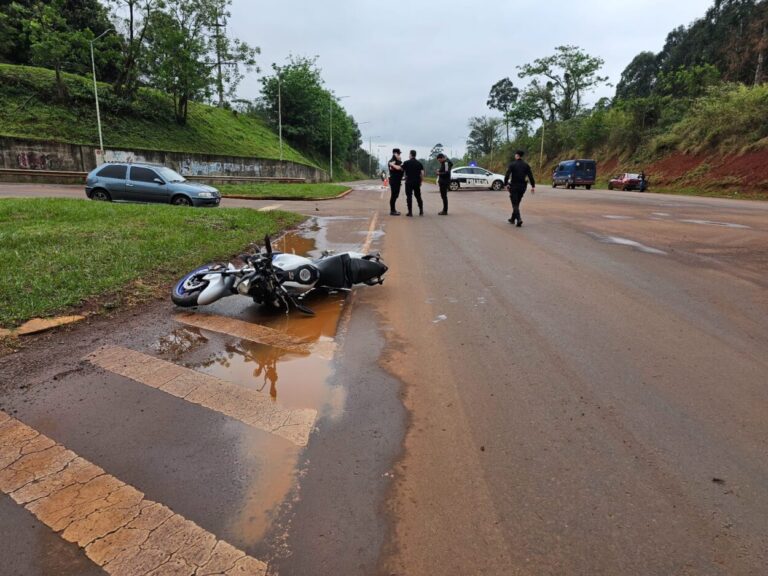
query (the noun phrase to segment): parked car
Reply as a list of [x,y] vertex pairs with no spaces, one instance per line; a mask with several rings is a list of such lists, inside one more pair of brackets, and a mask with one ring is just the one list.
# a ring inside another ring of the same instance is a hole
[[462,188],[487,188],[497,191],[502,189],[504,180],[504,175],[497,174],[480,167],[466,166],[451,169],[451,181],[448,189],[455,191]]
[[642,179],[640,174],[634,173],[623,173],[616,176],[609,181],[608,186],[609,190],[617,189],[626,191],[635,190],[639,190],[644,191],[647,187],[647,179],[645,182],[645,186],[641,186]]
[[588,191],[595,183],[597,174],[596,161],[588,159],[575,159],[560,162],[553,172],[552,177],[552,187],[555,188],[559,185],[574,189],[578,186],[584,186]]
[[207,185],[190,182],[173,170],[164,166],[144,163],[105,163],[92,171],[87,175],[85,190],[87,197],[93,200],[110,201],[158,202],[184,206],[219,206],[221,195],[217,189]]

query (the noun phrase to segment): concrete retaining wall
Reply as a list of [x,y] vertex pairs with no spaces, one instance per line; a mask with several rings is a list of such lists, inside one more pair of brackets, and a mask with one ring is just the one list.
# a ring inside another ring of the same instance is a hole
[[0,168],[39,170],[62,170],[78,172],[88,172],[104,161],[141,161],[161,164],[171,167],[183,175],[207,176],[211,177],[224,176],[302,178],[309,182],[318,182],[327,181],[326,171],[292,162],[252,158],[141,150],[106,149],[102,160],[99,149],[92,146],[69,144],[4,137],[0,137]]

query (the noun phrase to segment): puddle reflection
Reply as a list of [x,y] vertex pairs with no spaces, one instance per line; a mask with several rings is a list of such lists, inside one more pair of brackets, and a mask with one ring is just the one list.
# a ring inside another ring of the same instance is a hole
[[194,348],[208,342],[208,338],[203,335],[199,329],[195,328],[183,327],[175,330],[166,336],[159,338],[153,345],[153,349],[162,355],[168,355],[173,359],[177,359]]
[[[337,328],[347,293],[310,295],[304,302],[316,312],[313,317],[294,312],[289,315],[265,306],[248,305],[233,313],[229,308],[229,315],[243,321],[257,323],[282,332],[309,345],[309,352],[298,352],[231,337],[225,339],[226,344],[203,361],[189,367],[261,393],[287,408],[311,408],[317,410],[319,418],[336,419],[343,414],[346,397],[346,389],[332,382],[333,358]],[[243,493],[242,509],[232,521],[231,528],[238,536],[237,541],[251,543],[259,541],[270,527],[278,510],[298,481],[301,449],[276,436],[261,433],[243,435],[239,450],[253,475]],[[316,218],[298,230],[275,241],[274,250],[316,257],[325,249],[344,250],[342,245],[328,243],[328,228],[334,223]],[[185,327],[160,340],[156,345],[159,352],[174,354],[177,358],[208,340],[203,330]]]

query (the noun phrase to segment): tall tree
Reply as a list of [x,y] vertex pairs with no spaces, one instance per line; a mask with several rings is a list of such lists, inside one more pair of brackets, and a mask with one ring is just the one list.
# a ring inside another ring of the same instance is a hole
[[487,105],[490,109],[494,109],[502,112],[506,129],[506,139],[509,143],[509,130],[510,122],[508,116],[510,109],[518,99],[519,93],[519,89],[515,87],[511,80],[507,77],[500,80],[493,85],[490,90]]
[[444,154],[444,146],[440,143],[436,143],[432,148],[429,155],[429,159],[431,160],[436,158],[440,154]]
[[329,114],[330,96],[323,86],[321,72],[317,66],[315,58],[297,57],[292,56],[284,66],[272,64],[273,74],[262,78],[262,102],[267,116],[275,128],[278,124],[279,106],[281,106],[283,134],[290,143],[302,150],[325,154],[328,141]]
[[668,72],[698,65],[711,65],[717,68],[726,81],[752,82],[758,53],[755,49],[761,29],[755,30],[753,24],[760,19],[761,11],[765,10],[766,0],[716,0],[702,18],[698,19],[688,26],[680,26],[669,34],[662,50],[658,56],[661,72]]
[[334,164],[342,164],[351,160],[361,143],[359,129],[355,121],[340,104],[334,95],[325,87],[315,58],[291,57],[286,65],[272,64],[273,74],[262,78],[261,102],[266,115],[273,127],[277,128],[279,108],[281,104],[283,134],[289,142],[298,148],[315,156],[327,156],[330,152],[330,130],[332,125]]
[[31,19],[26,21],[25,25],[29,40],[30,62],[35,65],[50,67],[55,70],[55,78],[58,97],[62,99],[66,96],[66,88],[63,82],[61,74],[66,63],[71,71],[82,72],[87,70],[88,55],[87,48],[87,42],[92,36],[89,31],[75,31],[70,28],[62,15],[64,0],[55,0],[48,3],[39,3],[33,6]]
[[502,119],[493,117],[480,116],[471,118],[468,123],[470,130],[466,143],[467,147],[467,153],[471,156],[482,156],[492,154],[493,150],[498,148],[500,144],[500,130],[503,123]]
[[[99,35],[111,27],[107,9],[97,0],[58,0],[54,1],[32,0],[0,0],[0,60],[14,64],[31,65],[56,66],[47,63],[56,59],[54,53],[47,57],[44,50],[39,49],[40,42],[44,40],[39,35],[33,38],[31,34],[45,20],[51,25],[51,18],[43,15],[45,8],[53,8],[56,23],[54,29],[56,34],[68,34],[71,40],[79,35],[86,40]],[[117,73],[116,56],[119,52],[120,37],[110,36],[101,43],[95,58],[98,78],[111,81]],[[87,52],[77,51],[60,60],[59,70],[80,73],[90,70],[90,60]],[[33,39],[38,45],[33,58],[31,47]],[[55,53],[67,46],[53,46]]]
[[210,99],[220,78],[214,71],[220,63],[219,57],[224,49],[227,71],[223,81],[227,86],[227,94],[232,94],[241,78],[240,67],[251,68],[255,66],[255,56],[258,50],[242,42],[227,39],[224,45],[218,35],[210,34],[211,27],[226,12],[231,0],[158,0],[158,9],[151,13],[147,36],[148,48],[146,53],[148,75],[157,87],[172,95],[177,123],[186,124],[189,101],[197,99]]
[[139,70],[140,62],[143,52],[145,38],[151,18],[150,17],[157,4],[156,0],[109,0],[116,10],[116,19],[123,24],[124,31],[126,35],[119,73],[114,82],[114,88],[117,93],[132,96],[138,87]]
[[[560,46],[555,49],[555,54],[544,58],[538,58],[533,63],[519,66],[519,77],[536,79],[543,77],[549,80],[552,84],[552,93],[555,99],[558,117],[563,121],[575,117],[583,108],[583,100],[586,93],[607,81],[607,77],[599,76],[598,72],[605,62],[600,58],[591,56],[576,46]],[[538,84],[539,89],[543,84]]]
[[659,72],[659,65],[655,53],[646,51],[637,55],[621,74],[621,78],[616,88],[616,99],[642,98],[650,96],[656,82]]

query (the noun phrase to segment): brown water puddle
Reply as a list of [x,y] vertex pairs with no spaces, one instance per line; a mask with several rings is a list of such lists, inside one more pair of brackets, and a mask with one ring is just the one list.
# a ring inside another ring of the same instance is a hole
[[[307,298],[305,303],[314,310],[316,316],[307,316],[295,311],[289,315],[250,303],[246,298],[238,297],[237,306],[230,304],[221,308],[228,317],[265,326],[308,344],[307,352],[288,350],[231,336],[224,338],[223,348],[202,361],[186,366],[258,392],[287,408],[311,408],[317,410],[319,417],[336,417],[343,413],[346,393],[342,387],[333,385],[331,378],[337,328],[346,297],[346,293],[322,294]],[[241,514],[232,519],[231,528],[244,542],[253,543],[260,541],[269,528],[278,510],[296,485],[301,472],[300,460],[302,449],[278,437],[266,433],[244,436],[239,448],[240,456],[254,471],[249,487],[244,488]],[[181,362],[185,354],[208,345],[212,333],[203,328],[186,326],[178,329],[158,342],[155,347],[158,351],[170,354]],[[284,252],[317,256],[320,250],[316,238],[322,235],[323,249],[327,248],[325,226],[315,222],[274,242],[273,249]],[[201,307],[199,314],[212,313]]]

